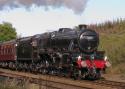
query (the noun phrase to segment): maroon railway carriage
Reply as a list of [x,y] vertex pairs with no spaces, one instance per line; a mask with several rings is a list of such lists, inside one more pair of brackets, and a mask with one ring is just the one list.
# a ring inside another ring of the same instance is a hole
[[10,65],[8,64],[11,63],[15,62],[16,58],[16,41],[14,40],[10,40],[12,41],[8,41],[6,42],[0,43],[0,65],[4,65],[2,66],[6,65]]

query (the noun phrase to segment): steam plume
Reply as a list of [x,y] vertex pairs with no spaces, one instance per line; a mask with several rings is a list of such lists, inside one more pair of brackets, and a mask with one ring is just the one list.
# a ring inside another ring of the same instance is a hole
[[2,9],[7,6],[11,8],[16,8],[22,6],[30,8],[33,4],[37,6],[41,6],[48,7],[49,6],[57,8],[61,7],[65,7],[69,9],[72,9],[75,13],[79,13],[83,12],[88,1],[89,0],[0,0],[0,9]]

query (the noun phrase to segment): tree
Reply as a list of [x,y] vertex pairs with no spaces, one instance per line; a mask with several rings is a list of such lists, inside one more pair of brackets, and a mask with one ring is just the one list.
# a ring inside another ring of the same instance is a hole
[[11,25],[13,24],[6,22],[2,22],[4,23],[0,24],[0,41],[4,42],[2,41],[8,41],[16,38],[17,36],[16,29]]

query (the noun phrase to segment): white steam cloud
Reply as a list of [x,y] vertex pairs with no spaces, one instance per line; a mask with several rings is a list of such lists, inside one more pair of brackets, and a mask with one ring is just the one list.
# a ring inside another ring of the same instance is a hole
[[23,6],[26,8],[29,8],[33,5],[46,7],[50,6],[56,8],[63,7],[67,7],[65,8],[71,9],[76,13],[78,14],[83,12],[85,8],[88,1],[89,0],[0,0],[0,8],[1,10],[5,8],[5,7],[16,8]]

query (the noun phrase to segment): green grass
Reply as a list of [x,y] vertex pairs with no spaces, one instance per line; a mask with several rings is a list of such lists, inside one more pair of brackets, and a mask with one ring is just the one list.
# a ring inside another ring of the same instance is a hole
[[0,89],[27,89],[22,86],[23,83],[18,83],[18,81],[6,78],[0,77]]
[[111,63],[113,68],[112,69],[111,71],[115,73],[123,73],[124,72],[125,74],[125,66],[124,68],[125,62],[125,34],[119,36],[117,35],[105,35],[101,36],[100,41],[100,45],[99,49],[101,50],[105,50],[108,57]]
[[16,86],[12,86],[5,84],[0,84],[0,89],[20,89],[20,88]]

